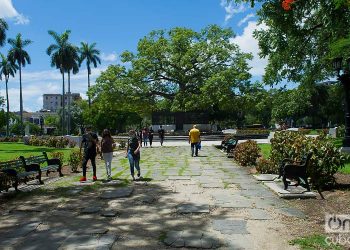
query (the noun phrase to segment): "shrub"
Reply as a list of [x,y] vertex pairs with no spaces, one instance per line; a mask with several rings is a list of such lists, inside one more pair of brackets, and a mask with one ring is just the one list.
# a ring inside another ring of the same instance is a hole
[[66,148],[64,147],[68,146],[69,143],[69,139],[62,137],[61,137],[57,140],[56,145],[55,147],[58,148]]
[[311,183],[315,188],[320,189],[327,185],[331,185],[335,183],[334,175],[340,168],[344,166],[347,156],[341,153],[338,148],[336,148],[331,140],[324,136],[319,136],[315,138],[306,137],[300,133],[291,131],[282,131],[280,132],[276,132],[274,137],[271,141],[271,153],[270,160],[276,167],[285,158],[296,160],[301,160],[303,156],[309,152],[313,152],[307,171],[311,179]]
[[119,142],[118,140],[119,148],[120,149],[125,149],[126,148],[126,144],[127,144],[125,140],[120,140]]
[[255,141],[251,140],[238,144],[235,149],[233,157],[240,165],[244,166],[248,166],[255,165],[257,159],[260,155],[260,149]]
[[77,172],[77,170],[82,160],[82,156],[79,150],[75,150],[71,151],[71,152],[69,156],[68,163],[70,165],[72,173],[73,172]]
[[270,132],[269,130],[265,129],[238,129],[236,133],[236,135],[254,135],[269,134]]
[[74,148],[77,144],[77,142],[73,140],[69,140],[68,144],[69,148]]
[[261,174],[278,174],[278,166],[274,164],[269,159],[259,158],[258,158],[256,166],[256,170]]
[[50,152],[50,154],[49,154],[51,158],[56,158],[60,159],[62,166],[64,162],[64,153],[62,152]]
[[339,138],[343,138],[345,135],[345,127],[344,125],[340,125],[342,126],[337,127],[336,133],[336,137]]
[[45,142],[45,146],[50,147],[56,147],[58,140],[58,138],[54,137],[49,137]]

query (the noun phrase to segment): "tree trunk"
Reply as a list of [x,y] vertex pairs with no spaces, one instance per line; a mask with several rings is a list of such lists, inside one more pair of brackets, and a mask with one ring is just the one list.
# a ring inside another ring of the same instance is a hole
[[[88,92],[90,88],[90,69],[88,69]],[[91,100],[89,95],[88,94],[88,99],[89,109],[91,106]]]
[[23,137],[25,134],[24,135],[23,121],[23,105],[22,90],[21,73],[21,63],[19,63],[19,68],[20,84],[20,133]]
[[5,77],[6,89],[6,93],[7,107],[6,122],[6,135],[8,138],[9,134],[9,104],[8,89],[8,79],[9,79],[6,75]]
[[63,84],[62,89],[62,135],[65,135],[65,85],[64,72],[63,68],[61,68]]
[[71,104],[71,100],[70,83],[70,70],[68,70],[68,119],[67,117],[68,121],[67,122],[68,132],[69,136],[71,133],[71,112],[70,108]]

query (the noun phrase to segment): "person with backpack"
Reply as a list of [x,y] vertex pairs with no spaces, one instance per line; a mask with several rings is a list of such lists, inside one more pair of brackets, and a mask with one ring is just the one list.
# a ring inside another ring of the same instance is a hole
[[130,171],[133,181],[135,181],[134,172],[134,168],[136,168],[137,172],[137,177],[139,177],[140,179],[141,173],[139,164],[140,160],[140,153],[141,143],[139,139],[136,134],[135,130],[130,130],[129,133],[129,137],[127,145],[126,153],[126,157],[128,158],[130,166]]
[[90,160],[93,168],[93,181],[97,181],[96,172],[96,162],[97,148],[98,138],[96,134],[92,132],[92,128],[91,126],[87,126],[85,130],[85,134],[82,137],[82,139],[80,147],[80,155],[83,147],[84,148],[83,161],[82,160],[83,177],[79,178],[81,182],[88,180],[86,178],[86,168],[88,160]]

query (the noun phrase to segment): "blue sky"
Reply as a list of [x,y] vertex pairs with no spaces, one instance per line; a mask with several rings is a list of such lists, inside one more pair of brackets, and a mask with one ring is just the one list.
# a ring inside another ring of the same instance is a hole
[[[8,38],[15,37],[17,33],[21,33],[23,38],[33,40],[32,44],[28,46],[27,50],[31,57],[32,63],[23,69],[23,87],[24,109],[28,111],[36,111],[42,108],[42,93],[62,93],[61,77],[58,71],[50,67],[49,58],[46,54],[46,49],[53,41],[47,32],[53,30],[60,33],[67,29],[71,30],[71,42],[77,45],[82,41],[91,43],[96,42],[101,54],[102,64],[91,73],[93,82],[101,71],[111,64],[120,62],[120,54],[125,50],[135,51],[139,39],[156,29],[168,29],[179,26],[199,30],[210,24],[215,24],[225,27],[231,27],[237,36],[231,40],[240,46],[243,51],[253,53],[255,59],[251,62],[253,79],[260,79],[264,71],[266,60],[257,58],[258,48],[257,43],[252,37],[252,33],[257,27],[255,9],[251,9],[249,5],[243,5],[227,4],[226,0],[101,0],[97,1],[89,0],[11,0],[0,0],[0,18],[4,18],[9,24]],[[72,87],[71,91],[80,93],[85,99],[87,87],[87,71],[83,66],[77,75],[73,76],[71,81]],[[18,76],[9,80],[10,108],[13,112],[19,110],[19,83]],[[0,95],[5,96],[4,84],[0,81]],[[6,45],[0,49],[1,53],[6,54],[10,47]]]

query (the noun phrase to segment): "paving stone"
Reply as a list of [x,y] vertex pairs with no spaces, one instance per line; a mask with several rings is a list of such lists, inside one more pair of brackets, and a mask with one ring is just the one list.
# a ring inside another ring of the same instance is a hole
[[262,182],[279,196],[282,198],[288,199],[297,198],[303,199],[306,198],[316,198],[316,194],[312,192],[306,192],[308,191],[304,188],[300,186],[296,187],[294,186],[290,186],[289,185],[288,190],[284,190],[284,186],[283,183],[269,182]]
[[6,232],[5,233],[1,235],[1,237],[6,238],[16,238],[25,236],[34,231],[41,223],[42,222],[30,222],[32,223],[23,224],[19,226],[13,228],[13,230]]
[[91,214],[98,213],[101,209],[101,207],[97,206],[91,206],[89,207],[83,208],[81,212],[84,214]]
[[88,186],[93,185],[96,183],[90,180],[88,180],[84,182],[74,182],[73,185],[78,186]]
[[83,189],[84,188],[79,187],[75,187],[77,188],[74,188],[70,190],[67,191],[67,194],[71,195],[75,195],[80,193]]
[[102,184],[104,186],[114,186],[123,184],[125,183],[119,180],[112,180],[110,181],[103,181]]
[[189,176],[170,176],[169,175],[168,180],[191,180],[191,177]]
[[106,217],[116,217],[118,213],[116,211],[112,210],[104,210],[103,212],[102,210],[101,216]]
[[306,218],[306,216],[301,210],[294,208],[290,207],[286,207],[284,208],[279,208],[278,211],[283,214],[290,217],[295,217],[302,218],[302,219]]
[[224,188],[224,184],[222,182],[218,182],[214,183],[214,182],[212,183],[203,183],[200,185],[204,188]]
[[269,213],[262,209],[257,209],[253,208],[255,209],[248,209],[249,214],[248,219],[257,220],[269,220],[273,219],[272,216],[269,215]]
[[258,175],[253,175],[254,178],[259,181],[273,181],[279,176],[275,174],[260,174]]
[[210,233],[199,230],[186,230],[182,231],[173,231],[167,232],[166,236],[163,242],[168,246],[180,248],[180,247],[193,248],[200,248],[207,249],[216,248],[220,246],[219,241],[216,237],[210,235]]
[[97,235],[106,234],[109,230],[110,229],[102,228],[87,228],[79,230],[76,234],[79,235]]
[[207,204],[182,204],[177,207],[177,212],[180,213],[209,213],[209,205]]
[[106,199],[110,199],[119,198],[128,197],[132,194],[133,190],[133,188],[131,187],[122,187],[115,190],[110,190],[103,192],[100,196],[101,198]]
[[112,234],[108,235],[97,236],[93,235],[82,235],[72,234],[72,235],[68,237],[59,249],[62,250],[86,249],[110,249],[117,237],[117,236]]
[[224,234],[247,234],[249,233],[246,228],[247,221],[243,220],[213,220],[213,228],[218,231],[219,231]]
[[15,211],[18,212],[41,212],[45,211],[44,206],[46,205],[42,204],[23,204],[25,205],[20,205],[18,206],[14,209],[9,212]]
[[25,238],[26,239],[19,244],[14,248],[20,250],[37,249],[58,249],[60,246],[68,236],[74,233],[66,229],[62,230],[63,229],[48,229],[50,230],[46,230],[38,232],[32,233]]

